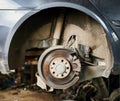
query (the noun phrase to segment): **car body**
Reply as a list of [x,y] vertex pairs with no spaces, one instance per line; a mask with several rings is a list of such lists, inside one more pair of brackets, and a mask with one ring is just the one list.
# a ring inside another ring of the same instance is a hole
[[109,40],[111,47],[112,52],[114,59],[113,71],[116,72],[118,72],[120,64],[119,61],[120,61],[120,57],[119,53],[120,49],[119,44],[120,44],[119,37],[120,37],[119,32],[120,34],[119,21],[120,18],[119,13],[119,2],[118,0],[114,1],[113,0],[109,1],[100,0],[94,1],[96,0],[92,0],[86,1],[88,0],[81,1],[77,0],[73,1],[62,0],[62,1],[57,0],[45,1],[39,0],[33,1],[31,0],[29,3],[27,0],[23,1],[10,0],[0,1],[1,5],[0,9],[1,19],[0,23],[1,27],[0,26],[1,30],[0,44],[1,42],[0,49],[0,55],[1,65],[4,67],[0,69],[4,69],[5,67],[7,71],[8,67],[8,56],[10,44],[11,41],[15,31],[20,25],[22,23],[30,16],[39,11],[45,9],[53,7],[68,7],[72,8],[77,9],[87,14],[99,22],[103,27],[106,32],[108,40]]
[[[37,38],[33,34],[38,27],[49,22],[49,18],[51,19],[59,10],[60,8],[64,9],[68,9],[70,15],[70,13],[70,9],[73,13],[71,14],[74,18],[74,14],[79,15],[78,13],[74,13],[75,9],[76,12],[80,12],[86,15],[97,22],[99,24],[100,24],[103,29],[105,33],[105,39],[108,47],[107,47],[109,51],[108,53],[110,54],[108,58],[110,59],[109,61],[110,66],[99,74],[99,70],[97,73],[95,77],[104,77],[108,78],[111,74],[119,75],[120,73],[120,12],[119,14],[120,8],[120,1],[118,0],[1,0],[0,3],[0,55],[0,71],[3,73],[9,73],[11,70],[21,66],[24,64],[25,55],[25,51],[32,48],[42,48],[35,45],[35,41],[37,41]],[[48,53],[53,49],[48,49],[46,52],[48,51]],[[94,30],[98,28],[99,30],[99,27],[94,27],[93,25]],[[42,37],[47,38],[44,35],[40,37]],[[76,20],[81,20],[76,17],[78,19],[73,19]],[[40,70],[39,71],[39,75],[41,75]],[[75,27],[76,29],[77,31],[77,27]],[[85,77],[86,81],[87,77]],[[56,88],[60,88],[58,87],[56,86]],[[98,36],[96,37],[99,37],[99,33]],[[44,53],[45,54],[41,56],[43,56],[46,54]],[[44,27],[43,30],[45,30]],[[41,63],[38,64],[41,65]],[[33,46],[31,45],[34,44]],[[58,48],[53,48],[56,49]],[[103,52],[104,54],[104,49]],[[72,21],[72,17],[71,18]]]

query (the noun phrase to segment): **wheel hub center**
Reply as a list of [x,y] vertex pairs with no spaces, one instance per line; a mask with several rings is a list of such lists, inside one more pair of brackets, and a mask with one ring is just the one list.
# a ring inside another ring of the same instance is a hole
[[67,77],[69,75],[71,67],[70,66],[70,62],[69,64],[68,60],[63,57],[56,57],[58,58],[54,58],[51,62],[50,65],[49,69],[50,67],[50,72],[53,77],[58,78],[58,79]]
[[55,72],[58,74],[63,74],[66,70],[66,66],[62,63],[58,64],[57,64],[55,68]]

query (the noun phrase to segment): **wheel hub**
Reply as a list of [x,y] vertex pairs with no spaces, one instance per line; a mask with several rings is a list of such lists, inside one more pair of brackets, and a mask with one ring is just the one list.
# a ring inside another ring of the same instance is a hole
[[71,67],[70,68],[70,64],[65,58],[61,57],[59,57],[54,59],[53,59],[51,63],[50,64],[50,72],[53,77],[60,79],[60,78],[64,78],[69,75]]

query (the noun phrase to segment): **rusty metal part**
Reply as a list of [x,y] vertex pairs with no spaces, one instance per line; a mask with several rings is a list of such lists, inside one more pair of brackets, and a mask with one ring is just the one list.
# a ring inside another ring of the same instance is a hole
[[93,98],[97,93],[97,89],[92,82],[93,81],[87,81],[85,82],[79,86],[76,92],[76,94],[79,94],[77,95],[78,99],[81,99],[83,101],[96,101],[91,99],[93,99]]
[[60,98],[61,100],[59,101],[63,100],[61,101],[71,101],[71,100],[75,101],[73,100],[78,101],[102,101],[100,100],[94,100],[94,96],[96,96],[97,92],[97,88],[92,81],[86,81],[82,83],[78,82],[73,86],[67,89],[63,90],[64,91],[60,93]]
[[68,62],[69,61],[62,57],[58,57],[54,59],[53,59],[50,64],[50,68],[49,66],[50,70],[50,72],[53,77],[57,78],[61,79],[59,78],[64,78],[68,76],[70,72],[71,68],[70,63]]
[[[55,46],[57,47],[52,47],[46,50],[41,56],[38,63],[38,72],[41,78],[45,83],[47,85],[50,87],[52,87],[56,89],[64,89],[68,88],[73,85],[79,80],[79,75],[75,72],[79,72],[75,70],[74,71],[74,67],[75,63],[71,63],[73,62],[73,58],[71,54],[74,52],[68,49],[66,49],[61,46]],[[53,65],[55,62],[55,66]],[[63,63],[61,62],[64,61]],[[81,69],[76,69],[79,70]]]
[[120,88],[119,88],[115,90],[111,93],[109,100],[110,101],[120,101]]

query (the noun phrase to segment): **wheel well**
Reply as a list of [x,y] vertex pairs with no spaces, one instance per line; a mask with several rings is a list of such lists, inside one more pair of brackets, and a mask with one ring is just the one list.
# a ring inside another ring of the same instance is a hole
[[[42,40],[51,39],[52,31],[52,30],[51,26],[55,26],[54,24],[56,17],[57,19],[58,14],[62,12],[63,11],[65,11],[65,24],[63,25],[69,24],[73,24],[80,27],[82,29],[87,31],[88,32],[92,33],[98,38],[100,33],[104,35],[106,37],[103,29],[99,23],[89,16],[84,13],[74,9],[69,8],[65,8],[61,7],[63,8],[52,8],[43,10],[33,15],[23,22],[17,30],[14,35],[10,44],[9,52],[8,57],[8,61],[10,69],[16,68],[23,65],[25,60],[25,56],[28,56],[29,54],[29,53],[33,55],[31,56],[40,56],[40,53],[42,53],[44,49],[40,45],[40,43]],[[36,51],[39,51],[37,55],[36,52]],[[96,48],[96,46],[95,46],[92,48]],[[63,41],[61,38],[61,42]],[[99,30],[96,30],[97,29]],[[31,51],[33,52],[30,52]]]

